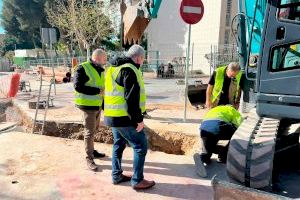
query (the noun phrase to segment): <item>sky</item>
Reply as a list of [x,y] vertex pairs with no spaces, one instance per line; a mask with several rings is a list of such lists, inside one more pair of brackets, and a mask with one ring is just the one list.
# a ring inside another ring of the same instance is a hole
[[[0,13],[1,15],[2,9],[2,0],[0,0]],[[1,28],[1,23],[0,25],[0,34],[3,33],[4,33],[4,31],[2,27]],[[0,17],[1,17],[2,16],[0,16]]]

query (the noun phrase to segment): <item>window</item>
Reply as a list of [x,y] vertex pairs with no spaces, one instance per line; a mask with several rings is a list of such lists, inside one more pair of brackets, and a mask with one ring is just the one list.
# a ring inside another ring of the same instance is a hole
[[281,20],[286,20],[294,22],[300,22],[300,0],[282,0],[279,6],[278,18]]
[[275,71],[274,72],[278,71],[282,71],[296,69],[300,68],[300,41],[299,43],[289,44],[284,45],[275,47],[272,50],[272,55],[271,53],[272,58],[271,63],[271,71]]

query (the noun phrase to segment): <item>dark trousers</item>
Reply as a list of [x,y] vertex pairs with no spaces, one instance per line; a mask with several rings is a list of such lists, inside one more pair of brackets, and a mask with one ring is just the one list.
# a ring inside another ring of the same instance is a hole
[[223,124],[221,128],[219,133],[213,133],[202,130],[201,131],[200,136],[201,134],[202,147],[201,158],[203,162],[208,163],[210,162],[210,159],[213,153],[217,153],[219,154],[219,158],[226,161],[229,144],[229,142],[221,151],[217,152],[217,148],[216,148],[219,141],[220,140],[230,140],[236,129],[233,125],[229,124]]

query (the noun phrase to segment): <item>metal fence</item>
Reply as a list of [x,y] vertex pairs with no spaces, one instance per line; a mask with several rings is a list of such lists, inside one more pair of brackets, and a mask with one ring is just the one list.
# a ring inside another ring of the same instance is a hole
[[[144,64],[142,67],[143,72],[151,72],[155,73],[157,78],[183,78],[185,74],[186,66],[186,50],[185,46],[180,46],[172,44],[162,44],[158,45],[152,50],[147,51]],[[191,48],[191,53],[190,58],[189,73],[188,73],[190,77],[198,76],[200,74],[211,74],[213,70],[219,66],[227,64],[233,61],[238,61],[238,53],[236,45],[212,45],[192,43]],[[37,59],[29,60],[24,62],[24,69],[31,69],[37,66],[54,67],[71,67],[72,59],[70,56],[65,58],[41,59]],[[109,61],[113,57],[125,55],[123,51],[111,51],[107,53]],[[86,57],[77,57],[78,63],[84,62],[86,59]]]
[[[39,65],[39,66],[52,67],[52,66],[56,68],[57,67],[71,67],[72,62],[72,58],[70,57],[65,57],[67,58],[62,58],[44,59],[36,59],[25,61],[24,60],[24,64],[23,68],[27,69],[31,69]],[[78,63],[84,62],[87,59],[84,57],[77,57]]]
[[[196,76],[203,73],[206,74],[211,74],[213,70],[219,66],[227,64],[234,61],[238,61],[238,53],[236,45],[219,45],[201,44],[193,43],[191,46],[190,62],[189,69],[189,73],[188,73],[190,77]],[[148,71],[151,70],[157,73],[157,77],[171,77],[168,75],[172,75],[174,77],[182,77],[185,75],[186,63],[186,47],[172,44],[162,44],[156,46],[157,51],[148,51],[147,63],[146,63]]]
[[231,62],[238,62],[239,59],[238,50],[237,46],[233,44],[234,45],[212,45],[211,48],[211,53],[205,56],[208,58],[209,62],[213,69],[217,68],[219,66],[225,65],[230,63]]

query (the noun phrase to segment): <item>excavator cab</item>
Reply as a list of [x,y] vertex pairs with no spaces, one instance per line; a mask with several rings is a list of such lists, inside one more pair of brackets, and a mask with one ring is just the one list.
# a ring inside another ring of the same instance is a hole
[[300,120],[300,0],[279,0],[270,2],[267,7],[267,14],[265,18],[265,23],[263,35],[264,42],[262,45],[260,59],[258,64],[257,85],[257,113],[262,116],[270,116],[279,119],[287,118]]
[[[300,105],[300,0],[267,0],[263,1],[245,0],[240,0],[240,6],[248,5],[245,13],[247,22],[251,24],[249,31],[240,32],[239,38],[246,38],[251,41],[242,42],[242,47],[246,48],[248,52],[243,52],[242,59],[246,57],[247,59],[254,49],[260,49],[255,70],[251,69],[249,62],[245,64],[245,71],[247,79],[251,79],[255,81],[256,104],[256,109],[249,112],[247,117],[239,127],[232,137],[229,146],[226,165],[228,177],[233,184],[220,184],[214,180],[213,185],[215,193],[215,199],[221,199],[225,198],[232,199],[285,199],[281,196],[277,196],[264,194],[250,188],[254,188],[268,191],[277,192],[282,195],[299,197],[299,191],[292,191],[290,186],[278,187],[280,184],[279,174],[284,168],[300,170],[298,165],[300,149],[299,139]],[[251,39],[252,34],[257,28],[257,24],[263,24],[263,29],[260,31],[256,31],[260,44],[252,48]],[[264,17],[259,20],[254,16],[253,18],[250,13],[256,13],[258,8],[263,8]],[[245,28],[240,23],[240,29]],[[251,75],[255,74],[255,80]],[[247,33],[250,37],[246,37]]]
[[150,22],[151,18],[156,18],[162,0],[131,0],[127,2],[122,1],[121,6],[121,12],[123,20],[124,29],[123,36],[124,41],[123,42],[124,44],[129,43],[127,44],[139,43],[145,30]]

